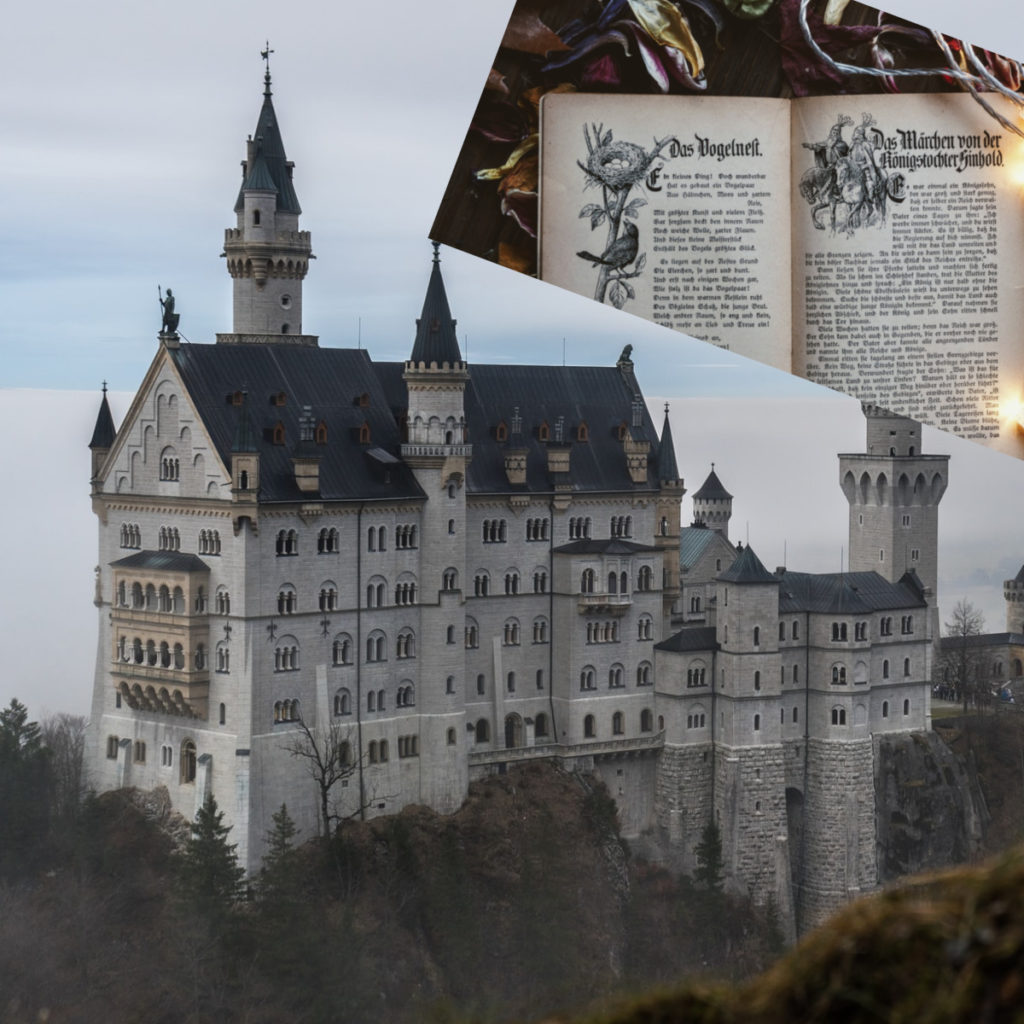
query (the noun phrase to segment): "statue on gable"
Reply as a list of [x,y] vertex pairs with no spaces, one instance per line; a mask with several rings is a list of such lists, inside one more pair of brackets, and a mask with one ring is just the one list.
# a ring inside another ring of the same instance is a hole
[[158,290],[159,301],[162,308],[162,317],[161,336],[176,337],[180,314],[175,313],[175,299],[172,290],[168,287],[165,298],[159,285]]

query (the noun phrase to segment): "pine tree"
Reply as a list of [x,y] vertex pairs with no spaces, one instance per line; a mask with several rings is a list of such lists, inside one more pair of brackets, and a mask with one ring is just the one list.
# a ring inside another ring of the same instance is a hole
[[723,875],[724,865],[720,830],[715,820],[710,820],[702,831],[701,838],[695,849],[697,866],[694,876],[697,885],[712,893],[721,893],[723,888]]
[[241,896],[245,870],[237,864],[236,845],[226,842],[231,827],[223,825],[223,813],[218,810],[215,798],[210,794],[197,815],[192,827],[192,834],[177,862],[178,884],[183,900],[197,910],[215,919],[222,917]]
[[9,706],[0,711],[0,874],[18,872],[35,863],[34,851],[46,838],[49,824],[50,770],[48,751],[43,743],[39,724],[28,720],[28,709],[16,699],[12,699]]
[[298,830],[287,811],[286,804],[282,803],[280,810],[272,815],[273,827],[267,834],[268,850],[264,857],[259,880],[260,895],[265,900],[287,900],[295,896],[298,888],[296,857],[293,842]]

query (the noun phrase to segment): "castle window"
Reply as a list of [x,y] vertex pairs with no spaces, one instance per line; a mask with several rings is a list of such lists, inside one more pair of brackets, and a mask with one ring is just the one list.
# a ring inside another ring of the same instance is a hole
[[831,724],[834,726],[845,726],[846,722],[846,712],[844,708],[834,707],[831,711]]
[[[217,644],[216,655],[216,671],[219,673],[228,673],[230,668],[230,651],[224,643]],[[171,660],[168,653],[168,663]]]
[[651,591],[653,584],[653,576],[651,568],[645,565],[640,568],[637,581],[637,590],[642,592]]
[[452,568],[447,568],[442,575],[442,590],[447,591],[453,591],[457,589],[458,575],[456,569]]
[[199,539],[199,554],[215,556],[219,556],[221,552],[221,543],[218,530],[200,530]]
[[366,644],[366,662],[378,662],[386,660],[386,636],[381,630],[375,630],[367,637]]
[[348,689],[342,688],[337,691],[334,696],[334,712],[335,716],[345,716],[351,714],[351,696]]
[[797,706],[793,706],[792,711],[792,722],[797,723],[799,719],[799,710]]
[[880,549],[879,554],[879,563],[884,562],[884,549]]
[[217,615],[230,615],[230,599],[229,592],[222,586],[218,588],[215,597],[215,607]]
[[908,615],[901,618],[901,633],[904,635],[908,635],[913,633],[913,615]]
[[533,622],[533,643],[538,644],[546,644],[548,641],[548,622],[546,618],[542,617],[538,617]]
[[526,537],[527,541],[543,541],[548,539],[549,520],[546,518],[531,518],[527,520],[526,529]]
[[596,732],[595,719],[593,715],[587,715],[584,719],[584,738],[595,738]]
[[277,535],[276,541],[275,550],[277,556],[293,556],[298,554],[297,537],[297,532],[294,530],[280,530]]
[[367,712],[375,712],[377,709],[377,700],[376,691],[370,690],[367,694]]
[[386,581],[379,577],[376,577],[371,579],[366,588],[366,604],[368,608],[375,608],[384,607],[387,593],[387,586]]
[[161,748],[161,767],[171,767],[173,764],[173,748],[169,745],[163,745]]
[[909,677],[911,674],[911,663],[909,658],[905,658],[904,661],[903,673],[904,677]]
[[920,550],[916,548],[911,548],[911,561],[919,561],[920,557]]
[[332,647],[332,663],[335,665],[348,665],[352,663],[352,640],[349,634],[343,633],[335,637]]
[[799,624],[798,620],[793,620],[791,627],[791,638],[795,640],[799,639]]
[[445,693],[450,695],[455,693],[455,677],[450,675],[446,677],[446,682]]
[[481,570],[476,573],[474,579],[474,595],[477,597],[484,597],[489,595],[489,574],[485,571]]
[[485,677],[482,673],[477,675],[476,685],[477,695],[485,695]]
[[696,595],[691,597],[690,602],[690,609],[691,613],[699,613],[701,610],[701,597]]
[[905,699],[903,703],[903,715],[907,717],[910,713],[910,699]]
[[473,619],[467,618],[465,628],[465,647],[468,649],[476,649],[479,645],[479,631],[477,623]]
[[330,611],[337,610],[338,606],[338,592],[335,585],[330,582],[326,582],[321,588],[319,594],[318,606],[321,611]]
[[901,519],[901,523],[903,527],[909,527],[911,524],[911,516],[908,514],[904,514]]
[[867,638],[867,622],[859,622],[855,624],[854,630],[855,636],[855,641],[865,641]]
[[449,728],[447,731],[447,744],[451,746],[452,745],[456,745],[457,741],[457,736],[455,728]]
[[755,671],[754,676],[754,691],[760,691],[761,687],[760,671]]
[[455,519],[448,519],[448,535],[455,535]]
[[538,439],[543,442],[549,441],[550,437],[550,429],[546,421],[540,424],[538,428]]
[[176,551],[180,550],[180,536],[177,527],[161,527],[159,534],[159,549],[166,551]]
[[271,433],[271,437],[272,443],[276,446],[284,446],[286,438],[284,425],[279,419],[273,427]]
[[613,689],[622,688],[624,685],[624,675],[622,665],[613,665],[609,670],[609,688]]
[[577,442],[585,442],[589,441],[589,430],[585,421],[581,421],[577,426],[576,437]]
[[369,424],[367,421],[363,421],[359,428],[359,444],[369,444],[371,441],[371,432]]
[[[411,707],[415,705],[415,693],[413,684],[407,680],[403,685],[399,686],[396,696],[396,707]],[[381,701],[381,709],[383,709],[383,704]]]
[[275,649],[274,662],[274,672],[298,671],[299,666],[298,655],[299,651],[297,643],[293,637],[282,637]]
[[396,648],[396,657],[400,659],[406,659],[415,657],[415,633],[410,629],[400,631],[397,637]]
[[166,448],[161,456],[160,467],[160,481],[178,481],[180,478],[180,466],[179,459],[173,448]]
[[377,741],[374,740],[369,742],[368,746],[367,755],[368,762],[372,764],[377,763],[378,759],[378,746]]
[[482,539],[484,543],[504,543],[507,539],[507,523],[505,519],[488,519],[483,521],[482,526]]
[[753,646],[759,646],[760,640],[760,627],[755,625],[753,632]]
[[596,689],[596,674],[593,667],[587,666],[581,671],[580,678],[580,689],[583,691],[591,691]]
[[206,667],[207,663],[206,648],[204,644],[201,643],[197,645],[195,653],[194,660],[196,670],[203,671]]
[[504,625],[503,636],[503,642],[505,646],[515,646],[520,644],[520,627],[517,619],[512,618],[507,620]]
[[185,739],[181,745],[180,766],[180,779],[181,783],[186,784],[194,782],[196,777],[197,767],[196,745],[192,739]]
[[622,735],[624,732],[624,714],[620,711],[618,711],[613,714],[612,721],[612,731],[613,735]]
[[414,549],[417,545],[417,527],[413,524],[403,524],[395,528],[395,546],[399,549]]
[[277,596],[277,609],[279,614],[284,615],[288,615],[295,614],[297,610],[297,594],[294,588],[290,585],[285,585],[279,592]]
[[544,690],[544,669],[536,669],[536,690]]
[[547,574],[545,570],[539,569],[533,573],[533,593],[546,593],[547,589]]
[[515,693],[516,681],[514,670],[507,673],[506,687],[507,685],[507,692],[511,693]]
[[455,628],[453,625],[449,625],[446,627],[446,631],[445,635],[447,644],[455,644]]
[[386,739],[379,740],[379,758],[380,762],[387,762],[389,758],[389,745]]
[[519,583],[520,579],[518,571],[511,570],[505,574],[504,583],[505,581],[505,594],[510,596],[519,594]]
[[477,721],[475,727],[475,741],[478,743],[485,743],[490,741],[490,730],[488,720],[482,718]]
[[847,680],[846,675],[846,670],[845,666],[837,665],[833,665],[832,670],[832,685],[846,685]]
[[226,703],[221,702],[219,706],[219,725],[226,725]]
[[880,636],[888,636],[892,635],[892,617],[883,617],[880,621]]
[[540,713],[535,716],[535,724],[534,726],[535,736],[539,738],[548,736],[548,721],[546,713]]
[[889,718],[889,701],[883,701],[882,706],[882,718]]
[[760,731],[761,718],[759,714],[755,714],[753,720],[753,731]]
[[638,640],[650,640],[653,636],[653,619],[648,615],[643,615],[638,620]]
[[642,709],[640,717],[640,732],[649,732],[653,731],[653,713],[648,709]]
[[406,579],[396,584],[395,595],[395,605],[412,605],[416,603],[416,583],[410,579]]
[[890,676],[890,664],[888,659],[884,659],[882,665],[882,678],[887,680]]
[[784,642],[785,638],[785,623],[780,620],[779,627],[779,640]]
[[340,539],[338,530],[333,528],[324,528],[319,531],[318,537],[317,548],[318,554],[337,553],[340,549]]
[[107,739],[106,755],[108,759],[116,759],[118,755],[119,745],[119,738],[114,735],[110,735]]
[[253,224],[257,226],[260,225],[260,220],[261,212],[258,208],[253,211]]
[[716,571],[721,571],[722,566],[722,562],[720,558],[719,557],[716,561],[715,565]]
[[650,662],[645,661],[638,664],[636,675],[636,686],[647,686],[652,684],[652,668]]
[[594,592],[595,586],[595,574],[593,569],[587,568],[583,572],[581,576],[581,593],[588,594]]
[[794,663],[793,668],[793,683],[798,685],[799,681],[799,665]]

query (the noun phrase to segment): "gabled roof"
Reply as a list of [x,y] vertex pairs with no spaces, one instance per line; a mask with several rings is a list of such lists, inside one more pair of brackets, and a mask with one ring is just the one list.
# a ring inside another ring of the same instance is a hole
[[144,550],[112,562],[111,566],[115,568],[131,568],[183,572],[209,571],[209,566],[196,555],[178,552],[164,551]]
[[705,554],[715,543],[716,538],[735,556],[735,551],[732,545],[720,532],[702,525],[685,527],[680,530],[680,564],[683,569],[687,570],[695,566]]
[[108,449],[112,446],[116,436],[116,431],[107,398],[106,383],[103,387],[103,395],[92,438],[89,444],[89,449]]
[[778,577],[768,571],[757,557],[752,548],[748,545],[737,557],[730,567],[719,575],[718,579],[727,582],[746,584],[778,584]]
[[905,577],[898,583],[892,583],[875,572],[862,572],[815,574],[785,571],[777,577],[780,585],[780,614],[803,612],[839,614],[860,614],[893,609],[926,607],[926,602]]
[[[184,345],[168,352],[225,466],[230,466],[232,450],[253,450],[260,454],[260,500],[272,502],[309,500],[296,486],[292,455],[300,437],[299,419],[306,404],[327,429],[327,444],[320,446],[319,496],[325,500],[422,498],[422,492],[410,469],[401,460],[388,467],[367,455],[372,446],[398,456],[401,440],[398,425],[366,351],[268,344],[244,345]],[[239,449],[240,411],[230,397],[247,390],[250,427],[240,443],[253,446]],[[273,433],[278,423],[283,427],[283,444],[274,444]],[[360,428],[367,427],[370,441],[360,441]],[[271,396],[283,395],[283,405],[271,404]]]
[[733,497],[724,487],[721,483],[712,464],[712,468],[701,487],[692,495],[693,499],[700,500],[729,500]]
[[452,318],[440,268],[438,247],[435,242],[433,261],[421,315],[417,322],[417,329],[410,361],[415,364],[425,363],[428,368],[434,362],[440,368],[445,362],[452,366],[462,361],[456,335],[456,321]]
[[236,213],[244,208],[244,192],[249,188],[266,190],[273,189],[277,194],[276,210],[300,214],[301,210],[291,179],[291,174],[271,97],[269,71],[265,77],[264,99],[253,138],[256,145],[256,155],[249,166],[235,205]]
[[1024,564],[1018,572],[1014,578],[1014,582],[1020,583],[1024,583]]
[[963,637],[959,636],[945,636],[941,638],[940,643],[942,649],[948,651],[964,647],[976,648],[981,647],[1002,647],[1012,645],[1024,645],[1024,634],[1009,632],[989,633]]

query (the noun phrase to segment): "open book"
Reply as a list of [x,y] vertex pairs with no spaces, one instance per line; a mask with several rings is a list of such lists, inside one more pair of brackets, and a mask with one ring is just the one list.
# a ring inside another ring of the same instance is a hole
[[[539,267],[542,279],[1017,456],[1024,455],[1024,304],[1024,146],[967,94],[944,94],[773,99],[583,94],[551,94],[542,105]],[[1009,119],[1017,116],[1009,104],[997,105]]]

